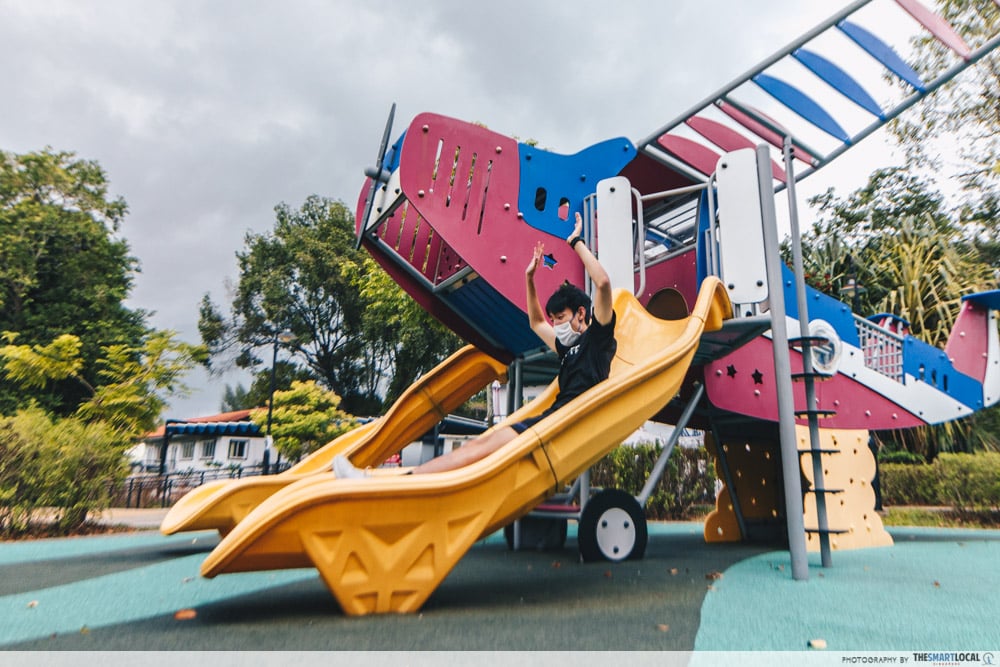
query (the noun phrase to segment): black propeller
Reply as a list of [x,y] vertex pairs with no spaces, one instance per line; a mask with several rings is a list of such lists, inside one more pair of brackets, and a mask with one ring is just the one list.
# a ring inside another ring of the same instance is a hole
[[369,167],[364,170],[365,176],[374,180],[367,194],[365,205],[355,244],[355,249],[359,249],[361,245],[363,236],[367,229],[367,225],[374,202],[375,195],[380,184],[387,182],[391,174],[382,166],[388,145],[393,123],[396,106],[395,101],[390,109],[374,167]]

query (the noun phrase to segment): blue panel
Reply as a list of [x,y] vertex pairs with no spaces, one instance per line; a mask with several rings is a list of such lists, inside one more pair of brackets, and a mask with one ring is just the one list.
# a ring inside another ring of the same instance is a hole
[[880,62],[888,69],[920,92],[925,92],[925,86],[918,74],[896,54],[894,50],[874,35],[857,25],[844,20],[838,23],[838,28],[851,39],[874,58]]
[[780,102],[791,109],[797,114],[825,132],[847,144],[851,143],[850,138],[834,119],[813,100],[797,89],[785,82],[765,74],[758,74],[752,78],[760,87]]
[[401,147],[406,135],[405,130],[394,143],[387,149],[381,167],[391,173],[396,170],[399,165]]
[[252,422],[188,422],[166,424],[166,433],[173,435],[188,434],[229,435],[260,435],[260,427]]
[[967,295],[961,298],[964,301],[969,301],[981,307],[993,310],[1000,310],[1000,290],[990,291]]
[[815,53],[802,49],[798,49],[791,54],[824,81],[840,92],[850,100],[877,117],[884,120],[884,116],[882,110],[878,104],[856,80],[835,64]]
[[705,245],[705,241],[709,228],[711,217],[709,213],[708,202],[708,195],[707,190],[701,193],[698,206],[697,219],[696,256],[697,285],[701,285],[708,274],[707,255]]
[[956,370],[943,351],[911,336],[906,336],[904,340],[903,357],[903,369],[905,373],[937,389],[974,410],[983,408],[983,385],[978,381]]
[[[559,238],[565,238],[573,231],[575,212],[581,212],[584,198],[596,192],[596,185],[600,180],[618,175],[624,167],[632,161],[636,154],[635,146],[627,138],[617,138],[598,143],[576,154],[567,156],[553,153],[525,144],[519,144],[520,170],[519,211],[530,226]],[[562,200],[569,203],[568,220],[562,220],[557,213]]]
[[[930,385],[974,410],[982,407],[982,384],[974,379],[955,370],[947,356],[943,351],[908,335],[904,337],[903,360],[904,372]],[[852,313],[848,305],[818,291],[807,285],[806,289],[809,320],[821,319],[831,324],[843,342],[860,348],[860,341]],[[787,317],[798,320],[798,310],[794,284],[794,274],[788,266],[782,268]]]
[[882,313],[874,314],[867,317],[866,319],[874,323],[877,323],[882,320],[887,318],[892,322],[909,330],[911,323],[903,318],[891,313],[884,312]]
[[654,243],[663,245],[667,248],[671,248],[678,244],[673,242],[671,238],[655,229],[650,228],[646,228],[645,233],[645,240]]
[[482,279],[476,279],[451,292],[441,294],[440,298],[461,316],[483,332],[500,346],[516,355],[544,347],[544,344],[529,327],[527,315],[500,294]]
[[[860,348],[860,341],[853,315],[848,305],[815,289],[806,284],[806,295],[809,320],[821,319],[832,325],[843,342]],[[787,266],[783,264],[782,269],[786,315],[796,320],[799,318],[793,271]]]

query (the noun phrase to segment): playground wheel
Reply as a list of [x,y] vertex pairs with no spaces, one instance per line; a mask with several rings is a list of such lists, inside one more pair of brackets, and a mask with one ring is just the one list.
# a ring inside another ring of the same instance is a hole
[[647,526],[643,509],[632,495],[618,489],[609,489],[596,494],[585,506],[578,525],[578,544],[581,558],[584,562],[637,560],[643,557],[647,542]]

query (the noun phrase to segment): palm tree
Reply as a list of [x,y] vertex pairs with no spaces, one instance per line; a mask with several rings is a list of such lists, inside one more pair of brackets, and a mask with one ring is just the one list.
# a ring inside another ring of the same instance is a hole
[[[837,298],[851,276],[866,289],[853,309],[859,313],[888,312],[910,321],[912,334],[932,345],[944,348],[964,295],[996,287],[996,274],[974,231],[978,227],[956,222],[942,210],[943,199],[920,180],[894,169],[874,172],[867,186],[840,201],[831,191],[811,201],[824,215],[803,238],[803,261],[810,285]],[[874,434],[878,443],[891,449],[910,451],[931,459],[940,451],[971,451],[997,448],[1000,443],[1000,413],[995,408],[965,420],[938,426]]]

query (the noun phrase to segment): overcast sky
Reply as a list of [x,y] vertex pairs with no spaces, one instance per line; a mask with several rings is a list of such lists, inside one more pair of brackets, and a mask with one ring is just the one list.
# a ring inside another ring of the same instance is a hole
[[[531,1],[477,2],[302,0],[276,2],[165,0],[0,0],[0,149],[21,153],[50,147],[98,161],[108,174],[113,193],[125,197],[130,211],[121,230],[142,267],[129,305],[153,311],[152,326],[177,330],[186,341],[197,342],[197,306],[204,292],[228,308],[226,281],[237,280],[235,255],[248,231],[263,232],[273,226],[273,207],[281,201],[297,208],[311,193],[339,199],[354,207],[365,167],[374,161],[390,104],[398,102],[395,136],[417,112],[430,111],[485,124],[497,132],[535,140],[554,151],[570,154],[604,139],[622,135],[638,141],[847,3],[794,0],[659,0],[655,2]],[[833,185],[842,195],[861,185],[869,172],[892,161],[879,133],[800,185],[800,199]],[[189,378],[196,391],[188,400],[174,400],[167,418],[217,412],[224,382],[235,383],[239,376],[211,380],[199,372]]]

